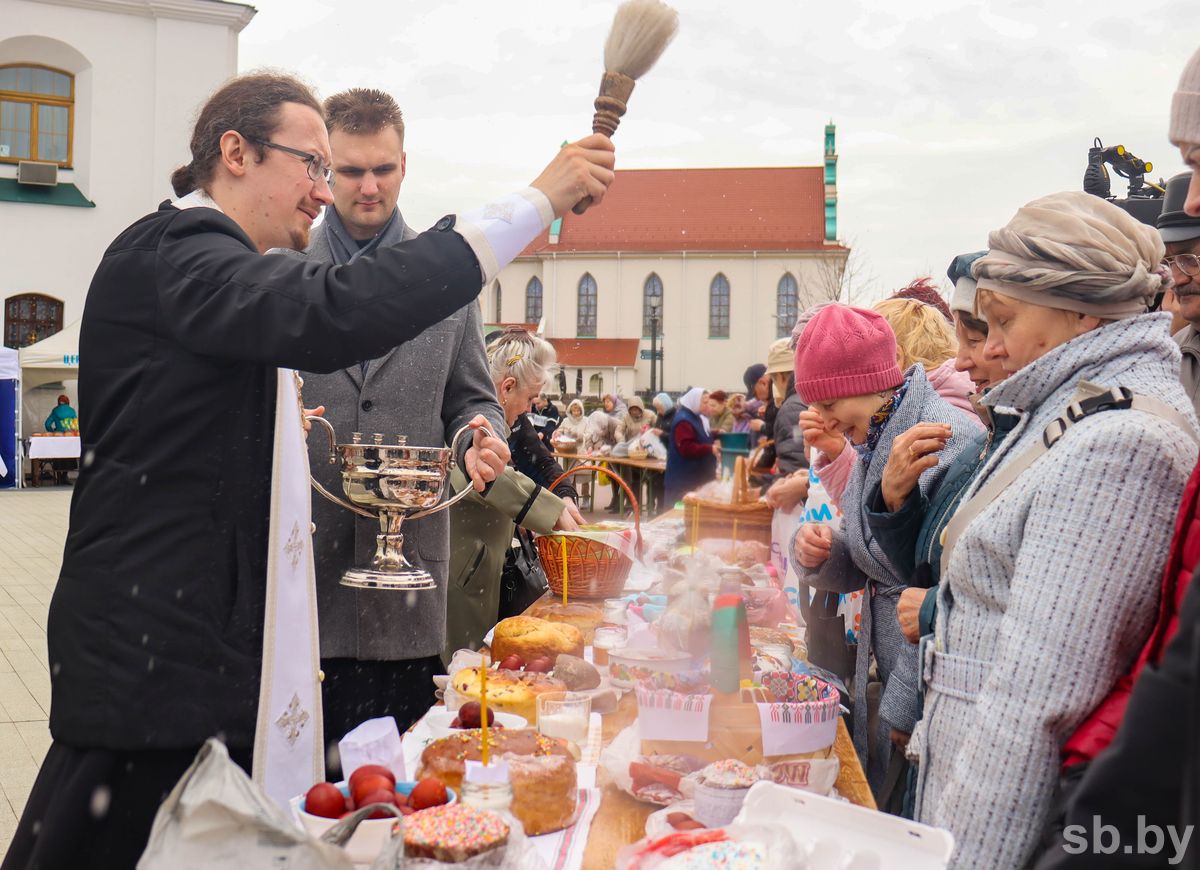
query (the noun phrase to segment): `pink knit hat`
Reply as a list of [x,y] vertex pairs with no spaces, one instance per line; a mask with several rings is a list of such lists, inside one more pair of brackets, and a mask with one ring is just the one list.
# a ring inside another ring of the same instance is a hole
[[820,311],[806,326],[797,344],[795,356],[795,385],[800,398],[807,404],[872,393],[898,387],[905,379],[898,365],[896,339],[887,321],[874,311],[832,303]]

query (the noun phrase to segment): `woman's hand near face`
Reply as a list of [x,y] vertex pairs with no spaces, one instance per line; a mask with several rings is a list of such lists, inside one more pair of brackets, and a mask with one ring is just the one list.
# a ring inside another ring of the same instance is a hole
[[807,497],[809,486],[808,471],[801,471],[775,481],[768,490],[765,496],[766,503],[772,508],[786,511],[790,511]]
[[889,457],[884,469],[881,485],[881,493],[886,506],[890,512],[898,511],[917,484],[921,474],[938,465],[939,460],[936,454],[944,448],[952,433],[951,427],[945,424],[919,423],[894,439]]
[[797,560],[803,567],[811,569],[819,568],[830,557],[832,550],[833,531],[828,525],[816,523],[806,523],[801,526],[795,545]]
[[811,409],[807,409],[800,414],[799,423],[806,446],[820,450],[831,461],[837,458],[846,447],[846,440],[840,433],[830,432],[818,412]]

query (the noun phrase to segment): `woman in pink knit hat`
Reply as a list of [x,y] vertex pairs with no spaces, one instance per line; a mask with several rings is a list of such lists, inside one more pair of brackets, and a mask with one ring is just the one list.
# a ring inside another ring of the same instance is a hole
[[[865,518],[865,493],[880,482],[895,437],[922,423],[927,428],[926,439],[940,448],[938,463],[920,474],[921,491],[932,492],[945,469],[977,430],[978,423],[937,395],[919,364],[900,371],[895,336],[886,320],[876,312],[835,304],[822,309],[805,328],[797,344],[795,358],[796,390],[803,401],[818,414],[830,435],[847,438],[858,456],[842,498],[843,520],[837,533],[824,524],[806,523],[799,528],[792,547],[802,580],[818,590],[843,593],[866,588],[870,594],[864,607],[853,683],[855,743],[881,807],[899,809],[905,763],[902,747],[917,717],[917,647],[905,640],[896,615],[897,600],[909,581],[897,571],[871,534]],[[870,660],[873,655],[883,686],[875,751],[868,756],[868,717],[866,693]]]

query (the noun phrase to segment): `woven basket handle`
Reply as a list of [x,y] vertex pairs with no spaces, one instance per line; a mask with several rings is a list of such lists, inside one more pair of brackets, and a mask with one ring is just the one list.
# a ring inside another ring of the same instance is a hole
[[640,506],[636,497],[632,490],[620,475],[616,474],[611,467],[589,464],[581,464],[566,471],[545,488],[553,492],[554,488],[568,478],[582,471],[596,471],[607,475],[621,486],[633,506],[636,538],[636,552],[640,561],[643,554],[643,540],[640,525]]

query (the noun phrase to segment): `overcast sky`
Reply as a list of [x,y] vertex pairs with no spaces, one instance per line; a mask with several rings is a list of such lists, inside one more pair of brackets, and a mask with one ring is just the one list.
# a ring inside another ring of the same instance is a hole
[[[1079,188],[1093,136],[1155,162],[1154,177],[1182,171],[1182,160],[1166,139],[1170,98],[1186,59],[1200,44],[1195,0],[925,0],[920,3],[790,0],[674,0],[681,19],[680,34],[654,70],[638,85],[616,138],[619,168],[819,165],[824,123],[832,117],[839,129],[839,235],[857,248],[871,283],[861,298],[884,295],[920,274],[941,277],[953,254],[985,247],[988,230],[1001,226],[1021,204],[1046,193]],[[259,13],[240,37],[241,68],[274,66],[300,71],[325,96],[351,86],[376,86],[394,94],[406,115],[408,171],[400,202],[408,222],[423,229],[442,215],[529,183],[562,140],[587,134],[615,0],[444,0],[432,5],[364,0],[254,0]]]

